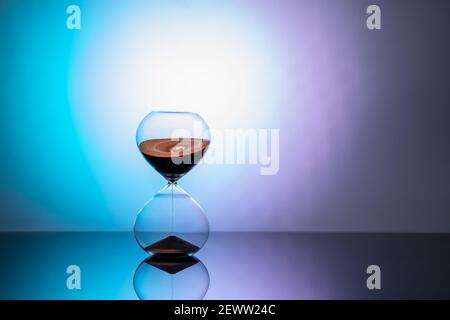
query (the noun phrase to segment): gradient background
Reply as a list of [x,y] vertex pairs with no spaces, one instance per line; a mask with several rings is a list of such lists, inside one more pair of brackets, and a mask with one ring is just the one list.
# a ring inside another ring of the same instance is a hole
[[[204,208],[209,218],[212,231],[329,231],[450,232],[450,155],[448,139],[450,135],[450,45],[448,40],[450,1],[312,1],[276,0],[188,1],[0,1],[0,175],[0,230],[131,230],[136,214],[150,196],[166,183],[141,157],[135,144],[135,130],[141,119],[153,109],[198,111],[212,128],[280,128],[280,170],[276,176],[259,176],[259,167],[231,165],[199,166],[179,182]],[[382,9],[382,30],[370,32],[365,25],[367,5],[378,3]],[[67,30],[65,8],[71,4],[79,4],[82,12],[82,30]]]

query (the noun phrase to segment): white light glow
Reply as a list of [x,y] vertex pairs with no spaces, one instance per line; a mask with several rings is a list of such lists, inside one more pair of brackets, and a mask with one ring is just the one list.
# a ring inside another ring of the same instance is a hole
[[90,44],[92,54],[84,55],[83,70],[89,70],[93,77],[84,81],[83,96],[90,100],[82,103],[90,105],[95,104],[97,108],[108,108],[119,116],[117,120],[112,116],[113,125],[117,128],[116,120],[123,122],[131,118],[135,126],[135,117],[142,117],[152,110],[191,111],[199,113],[213,128],[245,127],[258,127],[258,120],[271,118],[271,87],[275,78],[271,74],[271,66],[269,50],[265,44],[262,32],[255,27],[232,17],[229,13],[199,11],[189,14],[182,10],[164,7],[159,10],[127,16],[105,32],[98,42]]
[[[262,23],[241,14],[238,8],[222,7],[218,4],[209,7],[203,2],[187,7],[167,1],[163,3],[133,6],[127,2],[113,2],[116,7],[101,12],[100,7],[93,8],[85,7],[84,12],[96,12],[95,18],[85,22],[85,26],[78,37],[74,52],[70,88],[73,117],[86,155],[99,184],[110,204],[110,213],[124,220],[130,208],[121,198],[134,199],[137,192],[148,195],[148,179],[141,178],[143,173],[152,172],[141,158],[134,143],[136,128],[145,115],[155,110],[196,112],[203,117],[211,129],[238,128],[277,128],[275,107],[279,90],[276,74],[278,65],[271,59],[274,55]],[[231,179],[230,170],[221,176],[210,169],[203,174],[208,176],[215,175],[216,179]],[[123,189],[123,181],[134,181],[135,186],[127,190]],[[152,190],[157,191],[162,183],[156,179]],[[198,181],[202,181],[201,177],[202,171],[197,170]]]

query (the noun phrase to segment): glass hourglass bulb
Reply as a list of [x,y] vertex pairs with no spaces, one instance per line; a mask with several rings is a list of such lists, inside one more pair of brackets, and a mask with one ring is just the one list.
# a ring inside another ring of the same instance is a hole
[[196,113],[184,112],[151,112],[141,122],[137,130],[136,139],[140,151],[149,164],[167,180],[168,184],[148,201],[138,214],[135,223],[134,229],[136,240],[143,249],[150,254],[180,256],[191,255],[198,251],[205,243],[209,234],[209,223],[200,205],[186,192],[176,182],[191,170],[201,159],[209,146],[210,140],[209,129],[204,120]]
[[175,257],[170,257],[154,255],[141,262],[135,272],[133,279],[134,289],[139,299],[146,300],[193,300],[202,299],[205,295],[209,287],[210,278],[207,269],[203,263],[193,256]]

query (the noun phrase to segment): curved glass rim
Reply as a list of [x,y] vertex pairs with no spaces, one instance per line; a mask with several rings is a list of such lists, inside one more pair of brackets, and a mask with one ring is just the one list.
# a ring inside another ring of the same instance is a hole
[[163,113],[180,114],[191,114],[199,116],[198,113],[190,111],[166,111],[154,110],[156,111],[152,111],[148,114],[157,113]]

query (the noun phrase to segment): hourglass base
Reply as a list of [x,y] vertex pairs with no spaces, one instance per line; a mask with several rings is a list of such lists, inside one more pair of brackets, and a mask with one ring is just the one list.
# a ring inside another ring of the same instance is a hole
[[167,237],[152,244],[146,247],[145,250],[149,253],[157,255],[185,256],[193,254],[199,250],[200,248],[197,246],[176,236],[167,236]]

